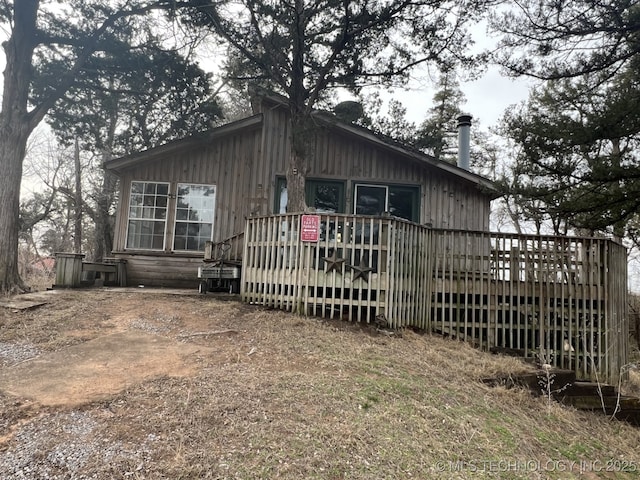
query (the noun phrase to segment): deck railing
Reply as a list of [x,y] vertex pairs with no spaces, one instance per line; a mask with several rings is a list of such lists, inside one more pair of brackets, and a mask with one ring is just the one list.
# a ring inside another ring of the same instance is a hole
[[[513,352],[574,371],[582,378],[616,379],[622,365],[627,361],[628,328],[626,273],[626,248],[608,239],[541,236],[434,229],[390,217],[374,217],[331,214],[306,217],[296,214],[248,218],[245,233],[241,292],[245,301],[316,316],[387,325],[392,328],[410,326],[465,340],[485,349]],[[301,233],[301,222],[310,220],[311,230]]]

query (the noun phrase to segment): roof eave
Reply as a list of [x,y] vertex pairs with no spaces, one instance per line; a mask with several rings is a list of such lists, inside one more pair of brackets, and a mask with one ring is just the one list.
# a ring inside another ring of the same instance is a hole
[[502,196],[496,189],[495,185],[491,180],[447,162],[438,160],[426,154],[413,151],[392,143],[385,141],[366,129],[340,122],[321,113],[317,113],[313,116],[320,119],[329,126],[345,132],[351,135],[357,136],[371,143],[408,158],[419,163],[428,165],[462,179],[473,184],[490,195],[492,199],[498,198]]
[[162,145],[137,153],[118,158],[105,162],[103,166],[106,169],[118,173],[141,162],[168,155],[204,144],[211,142],[217,138],[243,130],[257,127],[261,125],[263,118],[262,114],[257,114],[252,116],[230,123],[217,127],[213,130]]

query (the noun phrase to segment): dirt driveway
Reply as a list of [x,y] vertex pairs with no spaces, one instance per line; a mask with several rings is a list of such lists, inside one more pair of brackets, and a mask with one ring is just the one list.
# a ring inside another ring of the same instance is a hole
[[453,478],[452,472],[435,469],[439,461],[465,451],[477,458],[502,458],[506,451],[513,459],[553,458],[573,444],[580,449],[568,451],[574,461],[622,459],[639,464],[637,429],[612,423],[609,419],[545,404],[526,392],[489,387],[478,379],[517,373],[529,367],[515,359],[492,357],[465,344],[407,331],[401,336],[386,336],[365,325],[308,318],[190,291],[98,289],[60,291],[0,300],[0,394],[0,480],[219,479],[296,479]]
[[159,478],[153,469],[188,468],[174,447],[181,444],[177,431],[188,425],[195,392],[191,385],[202,383],[213,390],[199,402],[204,403],[227,382],[225,377],[213,377],[209,374],[258,360],[263,351],[256,352],[257,336],[263,324],[261,311],[224,295],[199,295],[195,290],[95,289],[86,290],[59,290],[0,299],[0,477],[4,480],[24,479],[73,480],[122,478]]
[[[0,342],[0,362],[5,368],[0,369],[0,391],[45,406],[73,406],[102,399],[149,379],[163,377],[186,377],[195,373],[203,356],[211,358],[212,348],[202,345],[194,344],[191,340],[200,336],[231,335],[238,332],[233,329],[211,329],[213,325],[243,305],[234,302],[218,310],[218,317],[213,319],[210,311],[204,316],[198,314],[197,309],[202,300],[195,291],[112,289],[99,292],[97,301],[101,308],[92,308],[95,292],[62,292],[58,290],[16,297],[9,301],[0,302],[0,312],[5,319],[3,325],[5,329],[15,328],[15,335],[23,338],[14,343]],[[65,316],[65,298],[69,297],[68,303],[77,305],[78,295],[86,297],[85,315],[69,318]],[[184,318],[175,312],[175,301],[193,303],[192,315]],[[40,319],[29,324],[29,319]],[[149,303],[149,296],[156,297]]]

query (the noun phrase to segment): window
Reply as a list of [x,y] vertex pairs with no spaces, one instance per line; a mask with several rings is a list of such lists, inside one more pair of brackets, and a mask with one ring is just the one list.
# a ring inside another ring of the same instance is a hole
[[419,187],[393,186],[389,186],[388,195],[388,211],[394,216],[406,219],[415,222],[419,222]]
[[215,207],[215,186],[207,185],[178,184],[176,199],[176,216],[173,249],[177,251],[204,251],[206,241],[210,241],[212,238]]
[[141,182],[132,182],[131,189],[126,248],[139,249],[160,250],[164,249],[164,241],[166,228],[167,208],[169,193],[169,183]]
[[378,185],[356,184],[354,195],[354,210],[355,214],[364,215],[380,215],[387,211],[394,216],[406,219],[415,222],[419,221],[419,187],[412,186]]
[[168,212],[175,210],[175,222],[173,232],[173,251],[204,251],[205,242],[212,239],[215,207],[215,197],[216,187],[211,185],[177,184],[176,195],[170,193],[170,183],[132,181],[131,188],[129,214],[126,244],[126,249],[155,250],[164,250],[166,245],[171,245],[170,232],[167,231]]
[[288,201],[287,185],[285,177],[276,177],[276,191],[275,208],[274,212],[278,214],[285,214]]
[[[344,182],[331,180],[315,179],[307,179],[305,186],[305,199],[308,206],[315,208],[318,213],[344,213],[345,209],[344,192]],[[277,177],[276,182],[276,193],[275,212],[280,213],[286,213],[287,200],[288,200],[287,194],[286,179],[283,177]]]
[[384,186],[362,185],[356,185],[355,192],[355,215],[380,215],[388,210],[387,205],[388,187]]
[[317,213],[340,213],[344,212],[344,183],[342,182],[319,180],[308,180],[305,185],[306,201],[308,205],[316,209]]

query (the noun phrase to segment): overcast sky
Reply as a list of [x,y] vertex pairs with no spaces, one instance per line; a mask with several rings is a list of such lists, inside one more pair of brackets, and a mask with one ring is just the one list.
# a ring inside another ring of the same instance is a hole
[[[500,67],[494,65],[487,67],[486,72],[475,81],[464,81],[460,78],[460,86],[466,98],[466,103],[463,107],[466,113],[470,113],[485,131],[498,122],[507,108],[527,99],[530,88],[535,83],[532,79],[524,77],[513,79],[501,74]],[[408,91],[397,90],[391,93],[394,99],[401,101],[407,110],[407,116],[410,121],[420,123],[424,120],[427,112],[431,105],[437,79],[437,75],[422,74],[418,70],[415,74],[417,78],[422,77],[429,80],[417,80],[413,82],[413,88]],[[488,31],[487,25],[484,21],[470,28],[469,37],[473,44],[469,53],[478,54],[487,50],[492,50],[496,47],[497,38]]]
[[[460,81],[460,87],[466,98],[466,102],[462,107],[463,111],[472,115],[474,123],[480,126],[485,132],[498,123],[504,112],[513,105],[525,101],[528,97],[530,88],[535,84],[530,78],[524,78],[512,79],[501,74],[498,67],[489,67],[484,75],[474,81]],[[384,99],[393,99],[401,102],[406,109],[406,119],[416,124],[420,124],[425,118],[429,109],[432,105],[433,97],[437,87],[434,80],[413,81],[410,89],[394,89],[380,95]],[[341,100],[351,99],[351,95],[347,93]]]

